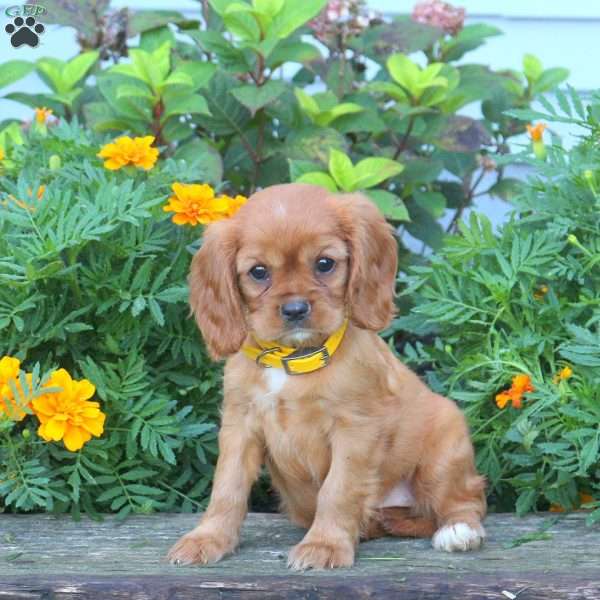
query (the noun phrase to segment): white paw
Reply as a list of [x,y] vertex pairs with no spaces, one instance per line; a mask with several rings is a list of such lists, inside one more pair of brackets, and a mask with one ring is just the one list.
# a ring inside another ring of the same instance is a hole
[[456,524],[446,525],[437,530],[432,539],[432,544],[435,549],[449,552],[460,551],[465,551],[479,548],[485,537],[485,531],[481,525],[474,528],[465,523],[454,523]]

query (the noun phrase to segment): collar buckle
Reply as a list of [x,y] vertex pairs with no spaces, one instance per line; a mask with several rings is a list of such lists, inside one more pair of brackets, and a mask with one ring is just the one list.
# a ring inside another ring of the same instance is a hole
[[296,360],[309,358],[317,356],[322,362],[321,368],[327,366],[330,361],[330,354],[326,347],[323,346],[311,352],[294,356],[296,352],[286,357],[281,357],[282,364],[284,369],[288,375],[300,375],[306,372],[302,370],[296,371],[293,370],[293,364]]
[[273,348],[265,349],[257,355],[255,361],[257,365],[263,368],[272,368],[271,365],[266,364],[262,362],[261,361],[262,358],[267,355],[271,353],[280,351],[280,347],[275,347]]

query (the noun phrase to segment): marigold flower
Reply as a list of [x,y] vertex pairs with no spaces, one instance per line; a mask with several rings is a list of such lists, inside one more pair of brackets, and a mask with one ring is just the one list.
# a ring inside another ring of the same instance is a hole
[[247,201],[246,197],[242,195],[237,195],[234,197],[230,197],[226,195],[223,195],[218,198],[226,199],[227,205],[227,210],[226,217],[230,217],[234,215]]
[[151,169],[154,165],[159,155],[159,149],[150,146],[156,139],[152,136],[138,137],[132,138],[128,136],[123,136],[103,146],[97,156],[106,159],[104,163],[104,167],[110,170],[117,170],[128,165],[132,165],[147,170]]
[[501,409],[505,408],[508,403],[511,402],[513,408],[519,409],[522,408],[522,396],[526,393],[535,391],[535,389],[528,374],[519,374],[513,377],[511,388],[497,394],[495,398],[497,406]]
[[[22,397],[23,392],[19,378],[20,368],[20,361],[15,357],[5,356],[0,359],[0,415],[4,414],[13,421],[20,421],[25,417],[26,413],[18,404],[14,397],[13,391],[10,382],[12,382]],[[31,386],[31,374],[26,374],[27,384]]]
[[539,300],[543,299],[549,290],[549,289],[547,285],[540,285],[537,289],[533,294],[534,299]]
[[185,184],[177,182],[171,185],[175,196],[169,197],[168,204],[163,207],[164,212],[175,212],[171,220],[176,224],[181,225],[188,224],[193,225],[208,224],[221,219],[231,217],[247,201],[244,196],[238,195],[233,198],[225,195],[215,196],[213,188],[207,184]]
[[[595,502],[595,498],[591,495],[587,493],[583,492],[579,492],[579,505]],[[558,513],[566,512],[565,508],[558,504],[551,504],[548,511]],[[586,510],[581,508],[578,510]]]
[[35,118],[38,123],[42,124],[46,123],[47,119],[53,114],[53,110],[45,107],[35,108]]
[[560,381],[568,379],[572,376],[573,372],[571,367],[567,366],[566,366],[553,377],[553,383],[558,384]]
[[541,122],[535,125],[527,124],[527,130],[529,134],[532,141],[537,142],[542,141],[543,133],[547,126],[547,125]]
[[92,436],[99,437],[103,432],[106,415],[100,411],[100,406],[98,402],[88,401],[95,394],[95,386],[85,379],[79,381],[73,380],[68,372],[64,369],[60,369],[52,373],[45,387],[59,387],[62,391],[46,393],[32,401],[32,408],[40,422],[37,434],[46,441],[58,441],[62,440],[66,448],[73,452],[79,450]]

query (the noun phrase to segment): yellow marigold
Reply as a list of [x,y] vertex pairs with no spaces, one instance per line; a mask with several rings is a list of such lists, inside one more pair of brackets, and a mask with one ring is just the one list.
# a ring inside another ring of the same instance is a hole
[[527,126],[527,130],[529,134],[532,141],[537,142],[542,140],[543,133],[547,126],[546,124],[540,122],[534,126],[529,124]]
[[[0,359],[0,415],[4,414],[13,421],[20,421],[25,417],[26,413],[16,401],[10,384],[11,380],[21,396],[24,394],[19,380],[20,362],[16,357],[5,356]],[[31,374],[26,374],[28,385],[31,385]]]
[[37,122],[41,124],[46,122],[49,117],[53,114],[53,110],[46,107],[39,108],[35,108],[35,118]]
[[529,375],[525,374],[519,374],[513,377],[511,388],[499,393],[495,396],[496,405],[501,409],[505,408],[508,403],[511,402],[513,408],[519,409],[522,408],[522,397],[524,393],[535,391]]
[[230,197],[226,195],[219,196],[227,201],[227,210],[226,217],[230,217],[234,215],[247,201],[246,197],[242,195],[237,195],[234,197]]
[[132,138],[128,136],[123,136],[118,138],[111,143],[104,145],[97,156],[106,159],[104,163],[104,167],[110,170],[117,170],[127,165],[131,165],[148,170],[153,167],[158,157],[159,153],[158,149],[150,146],[156,139],[152,136],[138,137]]
[[171,220],[177,225],[186,225],[208,224],[226,217],[227,203],[223,198],[216,198],[213,189],[209,184],[186,184],[177,182],[172,184],[174,195],[168,198],[168,204],[163,207],[164,212],[175,212]]
[[100,406],[98,402],[88,401],[95,394],[95,386],[85,379],[79,381],[73,380],[68,372],[64,369],[60,369],[52,373],[45,387],[59,387],[62,391],[54,392],[49,392],[37,398],[32,401],[32,408],[41,423],[38,429],[38,435],[46,441],[58,441],[62,439],[65,446],[68,450],[73,452],[79,450],[92,436],[99,437],[103,432],[106,415],[100,411]]
[[568,367],[570,366],[566,366],[553,377],[553,383],[558,384],[560,381],[568,379],[572,376],[573,373],[572,368]]
[[542,286],[541,284],[533,294],[534,299],[539,300],[543,299],[549,290],[548,286],[544,284]]

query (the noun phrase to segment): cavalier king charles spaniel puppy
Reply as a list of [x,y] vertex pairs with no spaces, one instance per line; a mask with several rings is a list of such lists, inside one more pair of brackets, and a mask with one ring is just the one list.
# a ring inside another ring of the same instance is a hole
[[284,510],[295,524],[308,529],[304,537],[289,553],[288,565],[296,570],[352,566],[358,541],[385,535],[431,536],[435,549],[458,552],[479,547],[486,535],[481,523],[486,511],[484,480],[476,471],[472,444],[464,417],[454,402],[433,392],[397,358],[377,333],[388,325],[394,313],[394,291],[397,266],[397,247],[392,228],[372,202],[360,194],[332,194],[319,186],[286,183],[259,191],[231,218],[207,226],[202,246],[192,260],[190,276],[190,304],[212,358],[226,358],[219,454],[209,505],[197,527],[179,539],[167,556],[174,564],[211,563],[236,550],[251,487],[265,463]]

